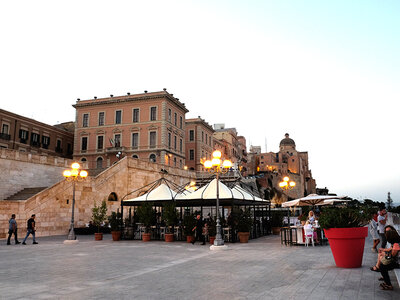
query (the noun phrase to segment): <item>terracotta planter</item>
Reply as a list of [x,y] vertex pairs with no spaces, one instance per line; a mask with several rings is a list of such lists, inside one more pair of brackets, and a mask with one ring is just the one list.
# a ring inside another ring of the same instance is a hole
[[102,240],[103,238],[103,233],[95,233],[95,240],[98,241]]
[[250,233],[248,232],[238,232],[239,239],[240,243],[248,243]]
[[151,233],[143,233],[142,236],[142,241],[145,242],[149,242],[151,239]]
[[356,268],[361,267],[362,263],[365,241],[368,234],[368,227],[358,227],[354,228],[338,228],[324,229],[325,235],[328,239],[336,265],[337,267],[346,268]]
[[216,237],[214,236],[209,236],[209,242],[212,246],[214,243],[214,241]]
[[121,231],[113,231],[111,232],[113,241],[119,241],[121,237]]
[[168,233],[166,234],[165,235],[165,242],[173,242],[174,240],[174,234]]
[[194,241],[194,236],[186,236],[187,240],[187,243],[190,243]]
[[280,233],[280,231],[281,227],[272,227],[272,231],[273,235],[279,235]]

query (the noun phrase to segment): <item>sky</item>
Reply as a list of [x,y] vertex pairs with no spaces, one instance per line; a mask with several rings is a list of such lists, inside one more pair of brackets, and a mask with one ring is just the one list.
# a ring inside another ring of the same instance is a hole
[[160,91],[165,88],[189,108],[188,118],[200,116],[210,124],[225,123],[225,127],[235,127],[240,135],[245,136],[248,145],[262,146],[262,151],[278,152],[280,142],[286,132],[294,139],[298,151],[308,151],[310,168],[319,188],[327,187],[332,193],[349,196],[359,200],[367,198],[385,202],[389,191],[394,202],[400,202],[400,161],[396,159],[400,146],[399,128],[400,64],[400,1],[347,1],[223,0],[99,1],[1,1],[0,6],[0,108],[52,125],[75,120],[75,112],[72,106],[78,98],[85,99],[138,93]]

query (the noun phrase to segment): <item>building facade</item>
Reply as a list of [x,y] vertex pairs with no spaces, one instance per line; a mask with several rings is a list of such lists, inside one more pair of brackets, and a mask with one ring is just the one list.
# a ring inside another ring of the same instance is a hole
[[202,162],[206,160],[211,158],[213,150],[214,141],[213,138],[214,130],[205,120],[198,117],[199,118],[187,119],[186,122],[186,165],[189,170],[200,171],[204,171],[204,168]]
[[0,109],[0,123],[1,127],[0,138],[0,147],[34,154],[45,155],[58,156],[66,158],[72,158],[73,151],[74,131],[74,126],[73,122],[64,123],[54,126],[49,125],[35,120]]
[[[309,167],[308,152],[301,152],[296,150],[296,145],[293,139],[292,140],[286,132],[285,138],[281,140],[278,153],[273,152],[254,154],[252,160],[255,164],[256,170],[252,170],[253,173],[258,174],[263,174],[264,178],[260,180],[261,185],[268,189],[270,193],[276,196],[278,202],[283,202],[289,199],[299,198],[316,192],[316,183]],[[290,180],[296,182],[296,186],[290,190],[281,190],[279,187],[279,182],[281,182],[285,176],[289,176]],[[279,193],[274,193],[273,191],[277,191]]]
[[125,156],[176,167],[183,168],[185,164],[185,115],[188,111],[184,104],[164,89],[164,91],[129,95],[115,97],[111,95],[107,98],[78,101],[72,106],[76,108],[76,120],[74,158],[81,161],[87,161],[90,169],[103,169],[110,166],[121,158]]

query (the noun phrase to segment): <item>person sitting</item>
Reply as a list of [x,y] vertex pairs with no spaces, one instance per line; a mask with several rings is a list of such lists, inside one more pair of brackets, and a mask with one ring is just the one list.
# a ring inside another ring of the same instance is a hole
[[389,276],[388,271],[393,269],[399,267],[398,260],[398,254],[400,250],[400,237],[396,230],[386,230],[385,235],[387,240],[392,246],[391,251],[387,251],[387,255],[381,258],[381,263],[379,267],[380,272],[382,276],[382,278],[384,282],[380,284],[381,290],[394,290]]
[[313,225],[315,221],[315,215],[313,211],[309,211],[308,217],[308,221],[312,224],[310,225]]

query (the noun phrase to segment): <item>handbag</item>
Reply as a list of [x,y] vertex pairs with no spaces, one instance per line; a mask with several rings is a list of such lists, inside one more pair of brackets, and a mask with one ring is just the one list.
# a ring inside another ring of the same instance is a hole
[[390,252],[386,252],[385,256],[381,258],[381,263],[384,265],[388,265],[394,262],[395,261],[393,257],[392,256],[391,250]]

